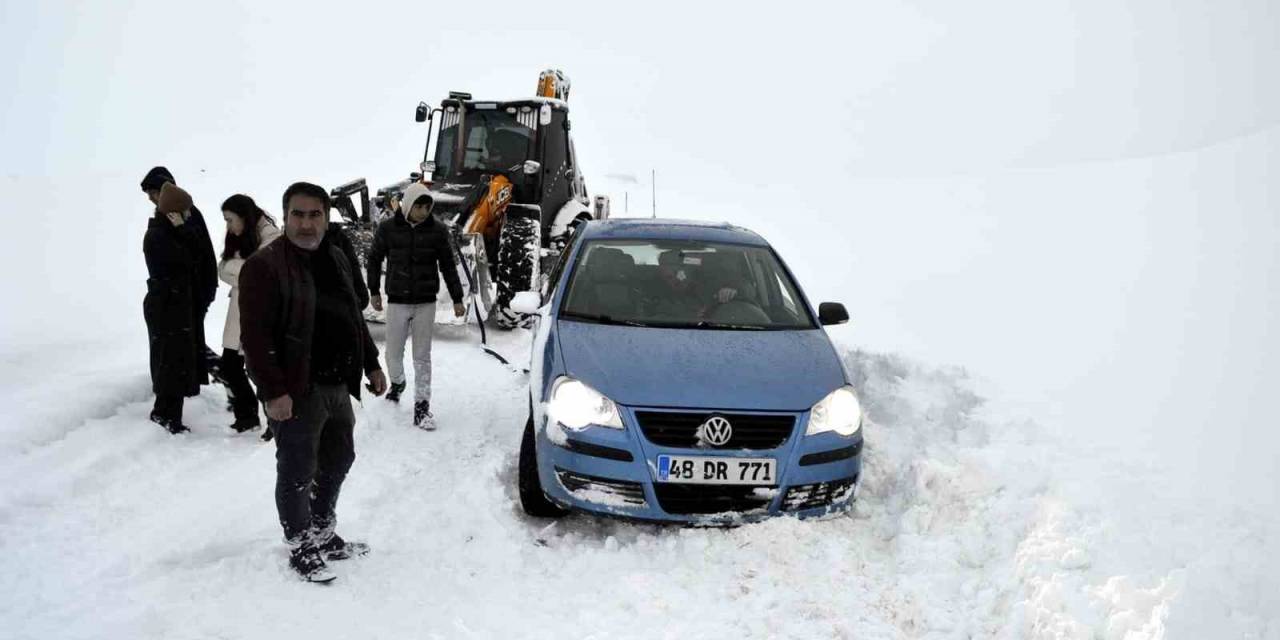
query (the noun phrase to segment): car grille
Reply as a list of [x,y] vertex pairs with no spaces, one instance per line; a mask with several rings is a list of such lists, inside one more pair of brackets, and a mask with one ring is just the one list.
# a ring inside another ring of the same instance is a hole
[[783,500],[782,509],[789,511],[802,510],[826,506],[842,501],[848,498],[856,482],[857,476],[843,480],[794,486],[788,490]]
[[777,490],[772,487],[701,485],[666,483],[655,483],[653,487],[660,507],[667,513],[684,515],[697,514],[710,514],[732,512],[748,512],[767,509]]
[[580,474],[557,468],[556,472],[561,485],[576,498],[590,502],[620,506],[643,506],[647,504],[642,485],[634,482],[602,478]]
[[[764,450],[777,448],[787,441],[794,429],[796,418],[794,414],[731,414],[712,412],[696,412],[636,411],[635,415],[643,434],[650,442],[662,446],[682,448],[748,449]],[[699,427],[710,418],[717,415],[728,420],[732,428],[732,436],[726,444],[717,446],[700,443],[698,436]]]
[[852,458],[861,453],[863,441],[859,440],[855,445],[838,449],[804,455],[799,461],[800,466],[810,466],[820,464],[824,464]]
[[564,446],[573,452],[585,455],[607,459],[628,462],[633,461],[633,455],[628,451],[606,446],[589,443],[573,439],[567,439]]

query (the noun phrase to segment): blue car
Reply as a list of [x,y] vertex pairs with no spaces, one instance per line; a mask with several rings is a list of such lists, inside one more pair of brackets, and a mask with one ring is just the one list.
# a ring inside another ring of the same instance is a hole
[[579,229],[552,269],[543,293],[520,292],[511,308],[536,317],[530,368],[530,412],[520,448],[518,482],[523,510],[534,516],[555,517],[574,510],[639,520],[707,524],[731,524],[784,514],[804,517],[827,514],[847,508],[852,502],[861,466],[863,411],[824,326],[848,322],[844,306],[825,302],[815,311],[771,246],[755,233],[732,225],[666,220],[609,220],[587,222]]

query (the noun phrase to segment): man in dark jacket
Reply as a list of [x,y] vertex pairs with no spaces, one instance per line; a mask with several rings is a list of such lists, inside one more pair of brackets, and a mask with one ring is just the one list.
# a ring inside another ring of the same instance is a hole
[[265,405],[277,449],[276,503],[284,535],[291,548],[290,565],[307,581],[326,582],[335,579],[324,562],[367,553],[367,544],[346,542],[337,534],[335,509],[339,491],[354,459],[353,431],[355,418],[349,397],[360,397],[361,371],[367,375],[374,395],[381,395],[388,385],[377,361],[378,354],[357,303],[352,265],[325,235],[329,204],[327,191],[311,183],[295,183],[284,194],[285,238],[268,244],[247,259],[239,275],[239,302],[242,347],[247,368]]
[[149,334],[151,374],[155,403],[149,418],[175,435],[189,430],[182,422],[184,397],[197,395],[199,390],[199,349],[194,328],[198,305],[194,302],[201,231],[191,222],[190,197],[171,183],[156,189],[152,200],[157,206],[144,237],[143,248],[148,271],[147,293],[144,299],[144,317]]
[[402,211],[378,224],[367,261],[368,279],[372,304],[376,310],[382,310],[381,282],[383,259],[388,261],[387,289],[387,361],[392,383],[387,398],[396,402],[406,386],[403,364],[405,343],[412,332],[415,381],[414,425],[428,430],[436,428],[430,411],[431,389],[431,345],[439,280],[442,273],[453,302],[455,316],[461,317],[466,312],[462,302],[462,290],[449,241],[447,229],[430,215],[433,202],[426,185],[415,183],[405,189]]
[[[191,249],[192,289],[191,293],[194,312],[191,330],[198,350],[196,375],[200,385],[209,384],[209,374],[218,375],[218,356],[206,345],[204,328],[207,311],[217,294],[218,284],[216,256],[206,224],[200,211],[192,204],[183,226],[189,225],[185,232],[195,241]],[[141,187],[153,204],[157,204],[163,184],[178,185],[172,174],[162,165],[151,169],[143,178]]]
[[[358,308],[362,311],[369,305],[369,294],[362,271],[359,267],[359,261],[353,245],[343,232],[340,223],[330,223],[325,238],[326,242],[330,243],[342,253],[348,264],[352,267],[351,271]],[[265,429],[261,437],[263,441],[271,441],[274,436],[271,429]]]

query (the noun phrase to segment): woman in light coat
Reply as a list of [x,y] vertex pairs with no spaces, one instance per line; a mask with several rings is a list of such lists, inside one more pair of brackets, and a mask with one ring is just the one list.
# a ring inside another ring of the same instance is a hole
[[221,373],[235,415],[234,430],[243,432],[259,426],[258,400],[246,375],[243,357],[241,353],[238,290],[238,277],[245,260],[255,251],[278,237],[281,232],[272,218],[257,206],[249,196],[237,194],[228,198],[221,206],[227,230],[223,252],[219,264],[219,277],[231,287],[229,305],[223,335],[223,354]]

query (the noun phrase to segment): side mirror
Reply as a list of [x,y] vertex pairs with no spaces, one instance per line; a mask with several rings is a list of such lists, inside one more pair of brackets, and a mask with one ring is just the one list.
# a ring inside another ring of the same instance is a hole
[[532,175],[537,174],[541,169],[541,165],[538,161],[532,160],[526,160],[523,165],[523,171],[525,174]]
[[421,175],[429,176],[435,173],[436,167],[436,163],[433,159],[429,161],[425,161],[420,164]]
[[843,304],[831,302],[822,302],[819,307],[819,320],[823,326],[845,324],[849,321],[849,316],[847,311]]
[[424,102],[420,102],[416,109],[415,116],[415,121],[419,123],[427,121],[430,115],[430,107]]
[[523,314],[537,314],[541,305],[542,301],[540,293],[532,291],[523,291],[515,294],[510,305],[511,310]]

